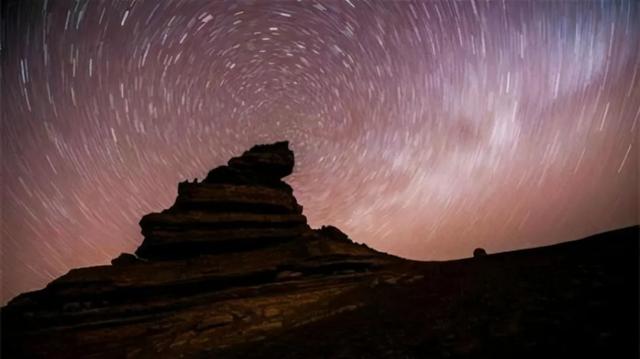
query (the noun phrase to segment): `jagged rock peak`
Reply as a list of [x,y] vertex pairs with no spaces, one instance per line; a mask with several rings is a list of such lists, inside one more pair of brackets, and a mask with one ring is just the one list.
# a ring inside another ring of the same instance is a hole
[[271,144],[266,144],[253,146],[250,150],[244,152],[241,156],[230,159],[227,166],[222,166],[211,170],[205,179],[203,183],[230,183],[263,184],[271,182],[279,182],[280,179],[291,174],[294,167],[294,154],[288,147],[288,140]]
[[288,142],[284,141],[271,144],[257,145],[228,161],[228,166],[221,166],[212,170],[203,182],[183,182],[179,184],[177,202],[170,208],[160,213],[152,213],[144,216],[140,222],[145,240],[136,252],[139,257],[149,259],[174,259],[214,253],[244,251],[275,244],[299,238],[310,231],[306,218],[302,214],[302,208],[293,196],[291,187],[280,179],[292,172],[294,164],[294,154],[288,147]]

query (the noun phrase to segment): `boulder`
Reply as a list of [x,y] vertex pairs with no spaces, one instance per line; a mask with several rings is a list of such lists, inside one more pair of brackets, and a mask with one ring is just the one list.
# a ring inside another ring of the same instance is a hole
[[473,252],[473,257],[475,258],[479,257],[483,257],[487,255],[486,251],[482,248],[476,248]]

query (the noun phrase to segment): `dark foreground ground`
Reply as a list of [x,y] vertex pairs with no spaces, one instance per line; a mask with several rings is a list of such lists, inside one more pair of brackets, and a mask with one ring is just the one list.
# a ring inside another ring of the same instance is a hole
[[486,257],[435,263],[412,263],[407,270],[422,278],[410,283],[382,283],[372,288],[363,288],[340,299],[359,308],[292,330],[285,329],[263,341],[218,352],[221,356],[244,357],[272,356],[282,358],[319,357],[472,358],[518,358],[522,357],[553,358],[637,358],[639,353],[638,330],[638,226],[552,246],[492,255]]
[[[408,358],[468,358],[567,357],[638,358],[638,226],[557,245],[446,262],[415,262],[396,260],[380,275],[357,275],[350,271],[340,274],[317,274],[307,279],[291,280],[283,287],[255,286],[249,291],[231,293],[224,300],[219,292],[210,304],[199,302],[196,307],[139,318],[139,324],[128,322],[46,328],[40,331],[11,324],[3,328],[3,357],[204,357],[337,358],[372,357]],[[222,307],[234,314],[226,320],[216,313],[213,321],[203,313],[211,314]],[[262,310],[262,316],[243,316],[242,307]],[[188,320],[199,325],[183,326]],[[249,323],[238,327],[236,321]],[[221,341],[206,337],[216,335]]]

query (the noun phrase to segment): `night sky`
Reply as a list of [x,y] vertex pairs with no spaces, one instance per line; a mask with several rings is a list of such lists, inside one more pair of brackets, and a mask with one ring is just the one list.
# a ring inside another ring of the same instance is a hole
[[638,2],[590,1],[511,2],[299,1],[20,1],[3,1],[2,75],[2,303],[23,291],[37,289],[74,267],[105,264],[121,252],[133,252],[142,239],[138,222],[142,215],[169,207],[175,199],[178,181],[197,178],[257,143],[289,140],[297,158],[294,174],[287,178],[313,227],[333,223],[358,242],[405,257],[424,260],[469,257],[476,246],[494,252],[566,241],[638,222],[638,131],[640,111],[640,6]]

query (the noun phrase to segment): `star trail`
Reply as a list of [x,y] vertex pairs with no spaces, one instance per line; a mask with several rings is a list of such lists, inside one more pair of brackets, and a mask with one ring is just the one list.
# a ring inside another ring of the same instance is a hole
[[356,241],[400,256],[424,260],[468,257],[477,246],[492,252],[550,244],[638,223],[638,120],[640,116],[640,11],[637,1],[524,2],[338,1],[146,1],[3,1],[2,73],[2,303],[22,292],[39,288],[74,267],[105,264],[121,252],[133,252],[143,239],[137,223],[142,215],[169,207],[174,201],[178,182],[199,177],[257,143],[289,140],[296,155],[296,170],[288,179],[312,226],[334,224]]

